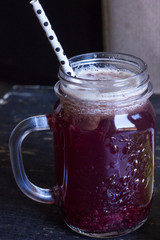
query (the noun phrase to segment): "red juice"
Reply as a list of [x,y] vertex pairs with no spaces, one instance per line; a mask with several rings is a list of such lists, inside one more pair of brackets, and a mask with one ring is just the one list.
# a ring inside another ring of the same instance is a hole
[[129,229],[135,229],[147,219],[151,205],[153,190],[153,164],[155,117],[152,106],[148,100],[137,102],[134,106],[116,110],[108,109],[108,106],[100,105],[95,110],[95,106],[89,105],[84,107],[83,102],[72,103],[68,101],[62,104],[58,101],[55,107],[53,117],[54,142],[56,178],[58,189],[57,200],[63,213],[66,222],[71,228],[83,233],[111,233],[111,236],[117,232],[122,233]]

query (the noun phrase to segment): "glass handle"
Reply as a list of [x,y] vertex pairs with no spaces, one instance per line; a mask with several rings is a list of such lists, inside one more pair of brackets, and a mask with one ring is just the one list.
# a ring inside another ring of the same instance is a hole
[[48,119],[46,115],[41,115],[39,116],[31,117],[24,120],[17,125],[12,132],[9,141],[10,158],[11,162],[12,170],[16,181],[19,187],[25,195],[26,195],[32,199],[37,201],[39,202],[51,204],[55,203],[54,193],[53,189],[47,189],[41,188],[37,186],[30,182],[26,175],[23,163],[21,147],[23,141],[28,134],[35,131],[50,130],[50,125],[49,127]]

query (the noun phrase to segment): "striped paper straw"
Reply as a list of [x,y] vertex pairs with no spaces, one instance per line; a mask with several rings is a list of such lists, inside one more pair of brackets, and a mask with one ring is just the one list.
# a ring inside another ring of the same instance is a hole
[[65,54],[63,49],[59,41],[58,40],[56,35],[41,5],[38,0],[34,0],[30,1],[30,4],[32,4],[33,8],[33,9],[37,17],[38,18],[41,25],[44,30],[51,45],[61,65],[64,72],[69,75],[74,76],[75,76],[75,74],[69,63],[69,61]]

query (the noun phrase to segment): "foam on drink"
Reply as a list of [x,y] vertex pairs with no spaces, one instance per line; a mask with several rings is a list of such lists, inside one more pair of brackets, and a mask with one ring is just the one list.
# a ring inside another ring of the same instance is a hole
[[124,79],[133,76],[134,74],[133,72],[126,70],[120,70],[116,68],[102,68],[92,67],[90,68],[83,68],[79,71],[76,71],[76,77],[78,78],[92,80],[110,80],[115,79],[113,80],[120,79]]
[[[140,82],[140,78],[132,72],[128,70],[124,69],[119,69],[115,67],[105,67],[101,68],[92,65],[88,67],[75,68],[76,78],[67,85],[62,85],[62,90],[68,95],[73,97],[77,99],[93,101],[96,99],[97,101],[110,100],[108,101],[123,100],[132,96],[141,94],[147,86],[143,86],[145,88],[137,89],[135,93],[135,88],[138,84]],[[125,84],[125,79],[127,79],[130,78],[129,85]],[[74,82],[79,84],[74,84]]]

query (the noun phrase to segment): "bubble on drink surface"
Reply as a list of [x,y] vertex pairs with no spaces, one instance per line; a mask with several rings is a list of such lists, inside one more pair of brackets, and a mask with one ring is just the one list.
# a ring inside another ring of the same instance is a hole
[[[94,65],[88,65],[84,67],[82,66],[78,66],[74,69],[75,75],[76,73],[76,78],[70,80],[69,84],[62,84],[62,90],[67,94],[77,99],[93,101],[95,100],[98,101],[108,100],[110,101],[119,100],[123,100],[132,96],[140,94],[140,91],[144,91],[143,89],[137,91],[136,87],[140,81],[139,77],[132,72],[126,69],[120,69],[114,66],[105,66],[101,67]],[[125,79],[131,79],[130,82],[125,81]],[[134,92],[136,88],[136,93]]]
[[76,77],[81,79],[94,80],[109,80],[124,79],[130,77],[134,75],[134,73],[130,71],[123,69],[125,70],[121,70],[119,69],[114,67],[104,68],[99,68],[94,66],[90,66],[92,67],[83,68],[76,70]]

